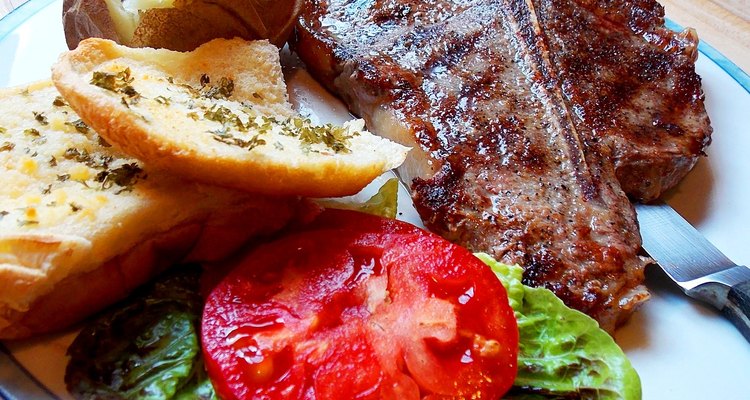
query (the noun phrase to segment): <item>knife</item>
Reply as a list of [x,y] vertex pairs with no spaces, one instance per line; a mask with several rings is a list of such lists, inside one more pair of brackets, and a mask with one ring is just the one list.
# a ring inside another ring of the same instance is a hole
[[712,305],[721,311],[740,331],[750,342],[750,268],[737,265],[724,255],[670,206],[662,202],[650,204],[636,204],[635,207],[642,237],[642,246],[649,255],[688,296]]

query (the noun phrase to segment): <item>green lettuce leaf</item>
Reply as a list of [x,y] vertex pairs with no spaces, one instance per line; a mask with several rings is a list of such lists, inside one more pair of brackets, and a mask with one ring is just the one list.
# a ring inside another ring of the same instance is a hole
[[66,369],[65,381],[69,391],[75,398],[144,399],[170,399],[175,398],[216,399],[213,389],[203,369],[199,339],[200,319],[203,302],[198,290],[200,270],[196,265],[166,276],[130,298],[125,304],[120,304],[96,319],[82,330],[68,349],[70,360]]
[[358,210],[367,213],[393,219],[396,218],[399,182],[397,178],[391,178],[383,184],[376,194],[374,195],[364,203],[358,206]]
[[640,378],[623,352],[608,333],[600,329],[596,321],[584,314],[569,308],[549,290],[542,288],[532,288],[521,284],[523,268],[499,263],[486,254],[478,253],[478,257],[492,268],[507,290],[511,307],[514,309],[519,329],[519,344],[518,373],[512,392],[505,398],[514,399],[550,398],[560,397],[567,398],[629,400],[641,398]]
[[327,208],[353,210],[387,218],[395,219],[397,214],[397,208],[399,181],[395,178],[391,178],[379,188],[378,192],[363,203],[353,202],[348,200],[332,199],[318,199],[317,202],[321,205]]
[[194,366],[194,371],[195,375],[189,380],[187,384],[180,389],[172,398],[172,400],[213,400],[217,399],[213,386],[204,368],[202,358],[199,357]]

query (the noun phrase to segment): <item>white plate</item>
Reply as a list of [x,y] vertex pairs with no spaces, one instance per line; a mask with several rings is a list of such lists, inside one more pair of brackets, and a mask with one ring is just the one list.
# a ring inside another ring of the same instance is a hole
[[[616,335],[616,339],[629,356],[642,378],[645,399],[750,399],[750,345],[733,326],[712,310],[686,298],[653,266],[647,273],[647,285],[654,296]],[[684,181],[666,196],[667,200],[729,257],[738,263],[750,263],[750,209],[747,205],[750,193],[750,78],[710,47],[703,45],[696,67],[703,79],[707,108],[714,128],[713,143],[708,150],[709,157],[702,160]],[[0,88],[48,78],[50,66],[66,48],[61,27],[61,0],[35,0],[29,2],[0,21]],[[5,343],[5,350],[0,352],[0,397],[26,399],[67,397],[63,381],[66,348],[74,336],[69,333],[26,341]],[[291,95],[302,105],[303,112],[317,113],[322,120],[344,120],[349,118],[348,112],[337,100],[322,90],[304,71],[287,69]],[[403,218],[417,220],[413,209],[405,206]]]

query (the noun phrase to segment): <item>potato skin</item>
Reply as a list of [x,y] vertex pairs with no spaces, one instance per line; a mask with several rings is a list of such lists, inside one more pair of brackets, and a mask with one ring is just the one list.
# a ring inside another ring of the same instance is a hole
[[84,38],[95,37],[109,39],[128,46],[163,48],[179,51],[189,51],[214,38],[227,38],[240,37],[248,40],[259,39],[267,39],[278,47],[283,46],[290,34],[302,5],[303,0],[176,0],[173,8],[153,9],[142,11],[131,42],[127,42],[117,34],[105,0],[64,0],[62,13],[64,30],[68,47],[73,50]]
[[[143,47],[164,48],[177,51],[191,51],[201,45],[215,38],[227,38],[240,37],[248,39],[256,38],[237,20],[228,18],[217,6],[208,6],[206,12],[202,15],[192,10],[180,9],[154,9],[145,11],[142,15],[140,22],[135,31],[133,40],[129,45],[133,47]],[[215,23],[226,19],[226,23]]]
[[107,6],[103,0],[64,0],[62,14],[65,37],[68,48],[72,49],[76,48],[79,42],[84,39],[90,37],[95,37],[108,39],[120,42],[121,41],[114,28],[114,23],[109,13]]

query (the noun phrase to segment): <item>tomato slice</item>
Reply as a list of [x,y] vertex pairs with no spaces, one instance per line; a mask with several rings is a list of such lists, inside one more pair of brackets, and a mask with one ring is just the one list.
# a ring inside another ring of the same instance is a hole
[[498,398],[511,387],[515,376],[518,339],[516,323],[504,289],[491,270],[467,250],[405,223],[351,212],[323,213],[318,224],[254,249],[210,294],[203,312],[202,338],[207,370],[220,396],[225,399],[282,398],[337,399]]

